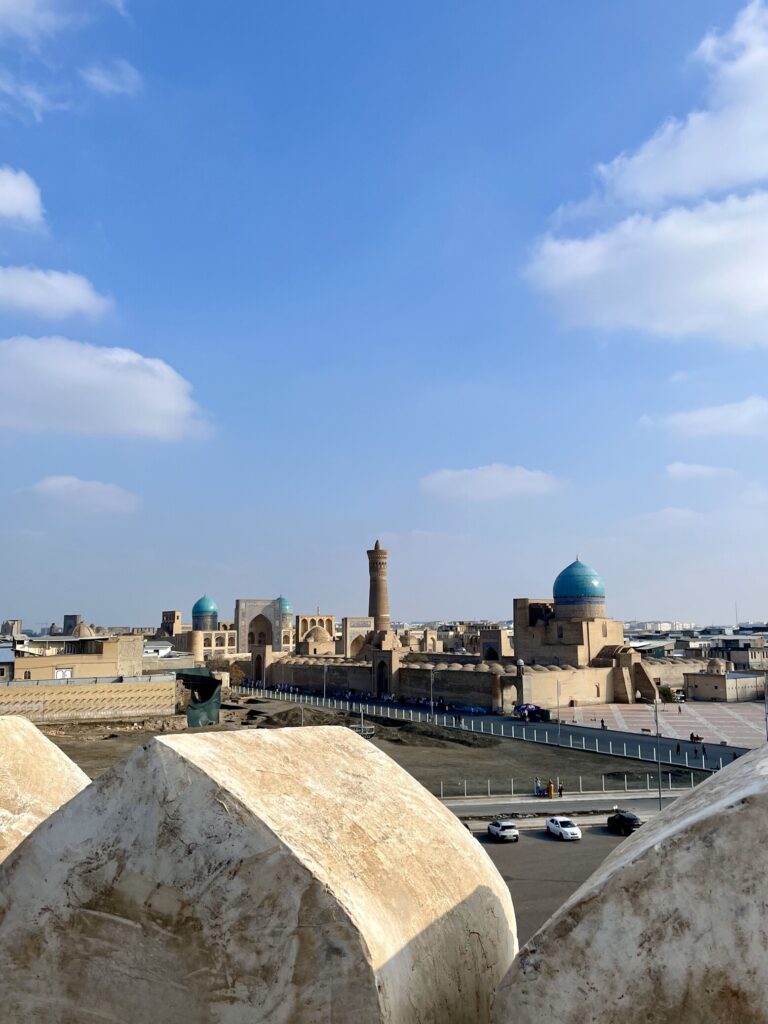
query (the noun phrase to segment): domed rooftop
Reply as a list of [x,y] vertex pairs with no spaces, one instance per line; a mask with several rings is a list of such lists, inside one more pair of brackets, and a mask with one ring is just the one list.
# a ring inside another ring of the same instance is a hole
[[281,595],[278,599],[278,604],[279,610],[281,614],[292,614],[293,610],[292,606],[288,600]]
[[553,594],[555,601],[562,601],[568,603],[579,603],[586,600],[605,600],[605,585],[599,573],[577,559],[560,572],[554,583]]
[[317,626],[312,627],[306,635],[306,641],[318,643],[325,642],[329,642],[333,639],[325,628],[315,625]]
[[71,636],[78,638],[91,638],[95,636],[95,631],[93,627],[81,621],[73,628]]
[[213,614],[218,615],[218,608],[215,602],[205,594],[197,600],[193,606],[192,611],[192,616],[203,615],[209,615]]

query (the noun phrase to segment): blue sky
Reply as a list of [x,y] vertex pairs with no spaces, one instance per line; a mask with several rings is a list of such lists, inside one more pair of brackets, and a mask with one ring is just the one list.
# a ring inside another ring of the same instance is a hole
[[455,3],[143,3],[136,0],[8,0],[0,6],[0,338],[3,576],[0,616],[22,616],[31,628],[74,610],[99,623],[157,623],[162,608],[188,608],[206,590],[228,615],[235,598],[286,594],[298,612],[318,606],[342,616],[367,610],[366,548],[377,536],[390,548],[392,612],[399,618],[510,617],[514,596],[548,594],[555,574],[578,553],[603,573],[614,615],[720,621],[765,618],[768,262],[768,6],[719,0]]

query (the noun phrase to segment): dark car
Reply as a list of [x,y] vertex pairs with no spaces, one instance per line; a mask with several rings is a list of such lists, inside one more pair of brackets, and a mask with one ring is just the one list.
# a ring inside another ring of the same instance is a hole
[[607,818],[607,826],[610,831],[621,835],[628,836],[639,827],[642,823],[638,817],[633,813],[625,810],[617,810]]

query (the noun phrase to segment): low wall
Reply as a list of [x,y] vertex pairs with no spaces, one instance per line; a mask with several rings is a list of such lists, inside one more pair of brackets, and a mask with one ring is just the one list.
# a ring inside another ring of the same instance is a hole
[[80,685],[54,683],[43,685],[14,685],[0,688],[0,715],[22,715],[34,722],[58,722],[129,719],[173,715],[176,707],[176,680],[156,682],[87,683]]
[[269,686],[294,685],[302,689],[323,691],[324,679],[327,692],[350,690],[359,693],[374,691],[374,687],[370,663],[327,663],[327,673],[324,677],[324,665],[321,661],[316,664],[298,664],[291,662],[286,664],[281,661],[274,661],[269,668]]

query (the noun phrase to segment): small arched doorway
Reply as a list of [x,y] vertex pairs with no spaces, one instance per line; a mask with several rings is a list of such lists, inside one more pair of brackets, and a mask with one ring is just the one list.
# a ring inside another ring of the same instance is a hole
[[259,683],[263,681],[263,661],[262,656],[259,654],[254,656],[253,665],[254,682]]
[[499,654],[495,647],[490,646],[486,648],[484,655],[484,660],[489,661],[499,661]]
[[382,660],[378,662],[376,669],[376,696],[379,697],[388,692],[389,680],[389,672],[385,661]]

